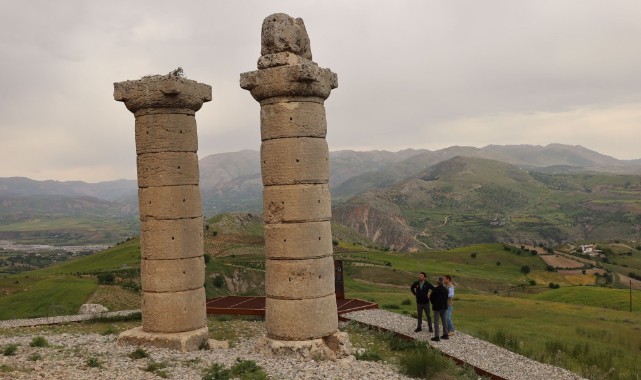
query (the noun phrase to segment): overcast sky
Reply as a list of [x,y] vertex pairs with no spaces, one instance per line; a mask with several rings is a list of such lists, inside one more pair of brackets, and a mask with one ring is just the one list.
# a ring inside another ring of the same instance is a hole
[[211,1],[176,1],[0,0],[0,177],[22,176],[37,179],[99,181],[136,178],[134,128],[134,116],[113,98],[113,83],[153,74],[166,74],[180,65],[188,78],[213,86],[213,100],[197,112],[200,159],[210,154],[260,148],[259,105],[239,84],[239,73],[255,70],[260,51],[260,29],[264,17],[279,12],[303,18],[310,37],[314,61],[338,74],[339,84],[326,102],[329,150],[399,150],[407,148],[439,149],[455,145],[482,147],[489,144],[577,144],[620,159],[641,158],[641,1],[582,0],[518,1],[511,0],[427,1],[353,1]]

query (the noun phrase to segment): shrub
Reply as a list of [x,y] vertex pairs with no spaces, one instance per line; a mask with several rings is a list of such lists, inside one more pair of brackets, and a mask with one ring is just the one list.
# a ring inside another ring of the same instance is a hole
[[115,277],[113,273],[99,273],[97,276],[99,285],[100,284],[114,284],[115,280]]
[[397,310],[395,309],[400,309],[400,306],[395,304],[384,304],[381,306],[385,309],[392,309]]
[[404,305],[411,305],[412,303],[412,301],[410,299],[406,299],[402,301],[401,304]]
[[3,355],[6,356],[10,356],[15,355],[16,351],[17,351],[18,345],[16,344],[9,344],[5,346],[3,350]]
[[368,349],[360,353],[355,353],[354,355],[357,360],[368,361],[380,361],[384,359],[375,351]]
[[407,340],[400,337],[394,334],[390,334],[388,339],[388,343],[390,350],[395,351],[403,351],[413,349],[426,348],[425,342],[418,341],[414,340]]
[[531,250],[530,251],[531,255],[536,255],[538,254],[537,250],[533,249]]
[[100,368],[102,365],[98,358],[94,357],[91,357],[86,360],[86,365],[89,367],[96,368]]
[[209,263],[211,260],[211,255],[206,253],[203,255],[205,264]]
[[47,341],[44,337],[40,336],[35,336],[30,343],[30,347],[46,347],[48,346],[48,342]]
[[525,266],[522,266],[520,270],[523,274],[527,275],[531,270],[531,268],[527,265],[523,265]]
[[534,279],[530,279],[529,282],[529,283],[531,286],[535,286],[537,284],[535,280]]
[[555,270],[555,268],[551,265],[547,265],[546,268],[546,270],[550,272],[554,272]]
[[37,361],[42,359],[42,356],[38,353],[32,353],[27,359],[30,361]]
[[498,260],[496,263],[497,266],[500,266],[501,264],[500,260],[499,262]]
[[447,361],[440,356],[435,350],[429,349],[424,349],[420,350],[413,350],[407,353],[400,358],[400,366],[403,373],[411,377],[428,379],[432,378],[447,367]]
[[167,363],[161,362],[150,361],[147,366],[144,370],[148,372],[151,372],[158,376],[162,378],[167,378],[167,373],[163,369],[167,367]]
[[256,365],[255,361],[249,360],[243,360],[237,359],[237,363],[231,368],[231,375],[239,378],[242,380],[267,380],[267,375],[260,366]]
[[135,360],[140,359],[142,359],[148,357],[148,354],[144,348],[140,347],[128,355],[128,357]]
[[472,254],[471,252],[471,257],[474,258],[476,258],[477,254],[478,253],[474,252]]
[[216,275],[213,280],[213,284],[216,288],[220,288],[225,284],[224,277],[221,275]]
[[231,370],[224,368],[220,363],[214,363],[203,371],[203,375],[202,380],[229,380],[231,377]]
[[111,325],[100,334],[103,335],[103,336],[116,334],[118,332],[113,325]]
[[335,246],[336,246],[340,243],[336,240],[332,240],[332,244]]

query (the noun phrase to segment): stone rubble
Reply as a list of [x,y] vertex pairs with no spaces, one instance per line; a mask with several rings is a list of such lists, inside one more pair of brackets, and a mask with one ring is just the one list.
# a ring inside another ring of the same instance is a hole
[[[117,345],[117,335],[81,334],[62,334],[40,333],[49,343],[49,347],[29,347],[33,335],[0,336],[0,347],[4,348],[7,344],[15,344],[19,346],[14,356],[0,356],[0,368],[10,368],[14,371],[0,371],[0,378],[7,379],[95,380],[99,379],[159,379],[154,373],[145,371],[150,362],[164,362],[168,365],[163,370],[169,379],[180,380],[189,380],[202,379],[204,369],[215,363],[219,363],[229,368],[235,364],[237,359],[255,361],[271,378],[280,379],[405,379],[410,379],[400,374],[395,367],[381,363],[355,360],[353,356],[335,361],[317,361],[310,359],[305,360],[295,357],[266,355],[256,352],[255,348],[257,339],[265,332],[263,322],[254,322],[255,337],[242,340],[231,348],[222,348],[184,352],[165,348],[151,347],[145,348],[150,357],[135,360],[128,357],[137,348],[126,345]],[[95,358],[100,362],[101,368],[89,368],[86,361],[90,358]],[[29,357],[37,352],[42,358],[31,362]]]

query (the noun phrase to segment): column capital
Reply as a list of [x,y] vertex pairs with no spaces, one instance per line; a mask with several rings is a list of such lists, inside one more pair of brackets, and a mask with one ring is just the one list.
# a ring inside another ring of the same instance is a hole
[[337,75],[329,69],[319,67],[312,59],[310,44],[303,20],[299,18],[295,19],[285,14],[280,13],[267,16],[263,22],[261,37],[261,56],[258,60],[258,70],[240,74],[240,87],[250,91],[255,100],[260,101],[272,98],[283,97],[307,97],[316,98],[321,102],[329,96],[332,89],[337,88],[338,84]]
[[126,108],[137,116],[141,113],[182,113],[193,114],[201,108],[204,103],[212,100],[212,89],[210,85],[204,84],[175,75],[169,74],[167,75],[159,75],[147,76],[137,80],[131,80],[114,83],[114,100],[125,102]]

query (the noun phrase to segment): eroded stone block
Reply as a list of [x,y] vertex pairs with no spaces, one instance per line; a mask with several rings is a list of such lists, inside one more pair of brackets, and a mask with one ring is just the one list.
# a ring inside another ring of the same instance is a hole
[[178,292],[197,289],[204,286],[205,276],[205,267],[203,255],[191,258],[172,260],[147,260],[143,259],[141,262],[141,283],[143,292]]
[[324,184],[329,182],[329,151],[325,139],[317,138],[283,138],[265,141],[261,144],[261,172],[264,186],[279,185],[308,184]]
[[282,102],[261,106],[261,140],[266,140],[291,137],[309,137],[326,138],[327,126],[325,113],[325,109],[322,103],[307,101],[294,101],[290,102]]
[[138,186],[143,187],[189,185],[199,185],[199,180],[198,157],[196,153],[188,152],[162,152],[160,153],[150,153],[138,155],[137,160],[138,172]]
[[142,326],[144,331],[149,332],[161,332],[170,333],[190,331],[206,327],[206,308],[205,289],[202,287],[198,289],[179,292],[158,293],[152,292],[143,292],[142,299]]
[[276,260],[270,259],[266,260],[266,266],[265,291],[267,296],[271,297],[287,299],[298,299],[317,298],[335,294],[335,289],[334,280],[334,270],[333,259],[330,255],[326,257],[302,260]]
[[201,217],[202,213],[201,194],[198,186],[184,185],[182,186],[165,186],[159,187],[139,188],[139,204],[141,221],[143,221],[149,218],[160,219],[171,219],[192,218]]
[[137,117],[135,123],[135,130],[136,150],[137,154],[164,152],[196,152],[198,148],[197,129],[196,120],[194,116],[179,114],[151,114]]
[[203,217],[197,217],[195,218],[177,219],[161,220],[149,218],[141,222],[141,234],[140,238],[141,254],[143,259],[154,259],[158,260],[179,259],[201,256],[203,255]]
[[272,338],[284,340],[306,340],[318,338],[329,335],[337,331],[338,325],[338,317],[335,311],[337,308],[335,295],[332,295],[320,298],[299,300],[291,300],[277,299],[269,297],[266,298],[266,318],[265,322],[268,336]]
[[310,42],[303,20],[300,18],[293,18],[283,13],[276,13],[265,18],[262,25],[261,38],[261,55],[264,55],[283,52],[291,52],[311,60],[312,56]]
[[264,189],[263,195],[264,213],[264,219],[266,223],[301,222],[328,220],[331,216],[331,208],[329,186],[325,184],[316,184],[314,185],[267,186]]
[[286,223],[266,224],[264,230],[266,257],[269,259],[303,259],[328,256],[331,256],[333,252],[331,226],[330,221],[321,221],[319,222]]

